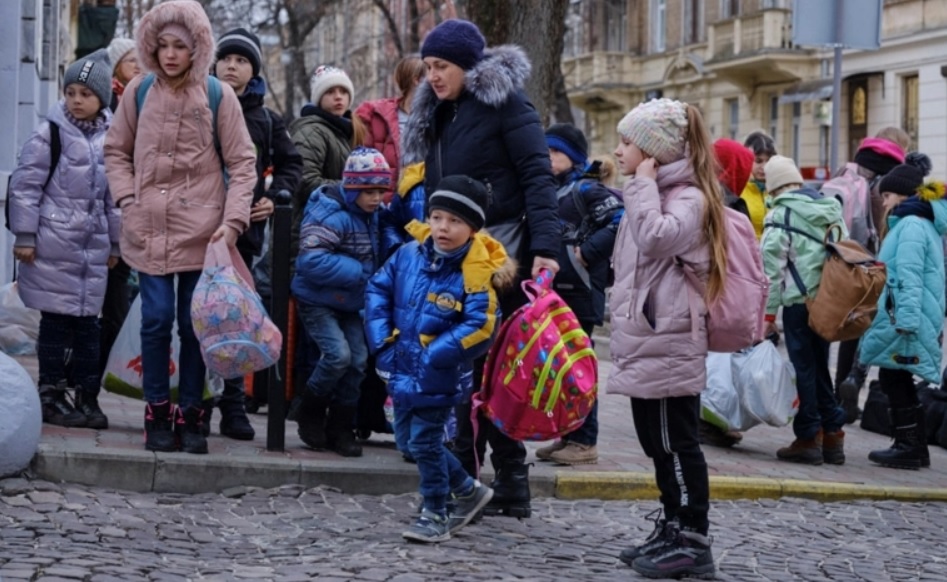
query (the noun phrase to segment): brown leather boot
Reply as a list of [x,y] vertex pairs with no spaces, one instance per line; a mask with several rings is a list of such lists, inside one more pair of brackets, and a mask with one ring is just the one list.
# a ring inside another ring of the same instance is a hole
[[814,465],[820,465],[824,463],[822,451],[823,436],[821,429],[812,439],[796,439],[787,447],[780,448],[777,452],[777,458],[781,460],[798,463]]
[[825,463],[836,465],[841,465],[845,463],[844,444],[844,438],[845,434],[843,430],[839,430],[833,433],[827,432],[823,434],[822,458]]

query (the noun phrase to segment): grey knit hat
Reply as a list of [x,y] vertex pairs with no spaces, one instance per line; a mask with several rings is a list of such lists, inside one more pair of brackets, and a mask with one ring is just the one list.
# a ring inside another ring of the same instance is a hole
[[64,89],[72,84],[79,84],[87,86],[100,100],[100,109],[110,106],[112,94],[112,69],[108,56],[107,50],[102,48],[72,63],[67,69],[64,76],[63,85]]

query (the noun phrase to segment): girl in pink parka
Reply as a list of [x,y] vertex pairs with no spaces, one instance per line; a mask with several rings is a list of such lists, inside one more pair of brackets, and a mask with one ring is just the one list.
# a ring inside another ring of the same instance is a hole
[[[255,153],[237,97],[228,84],[221,83],[221,99],[217,109],[218,153],[207,88],[209,71],[216,52],[210,23],[201,5],[193,0],[174,0],[158,5],[143,16],[135,36],[140,65],[155,78],[138,110],[137,91],[145,76],[140,75],[128,83],[105,142],[106,169],[111,192],[122,213],[121,246],[123,259],[139,272],[141,307],[142,378],[145,401],[145,446],[146,450],[207,453],[201,404],[206,370],[190,318],[191,297],[202,270],[207,243],[222,238],[231,246],[248,226],[253,189],[256,183]],[[170,404],[169,360],[172,327],[176,318],[180,340],[178,408]],[[222,164],[230,177],[225,183]]]
[[[610,302],[612,320],[611,349],[614,365],[608,381],[608,392],[631,396],[633,420],[642,449],[653,461],[665,517],[657,520],[655,530],[643,544],[624,550],[619,558],[644,576],[665,578],[711,575],[715,569],[708,534],[709,488],[707,466],[698,441],[699,396],[705,385],[705,361],[707,354],[706,305],[721,295],[726,264],[726,244],[723,207],[712,142],[697,108],[668,98],[641,103],[619,122],[620,143],[615,152],[620,173],[630,177],[623,188],[625,214],[620,224],[613,255],[615,279]],[[704,297],[689,285],[680,263],[687,263],[707,285]]]

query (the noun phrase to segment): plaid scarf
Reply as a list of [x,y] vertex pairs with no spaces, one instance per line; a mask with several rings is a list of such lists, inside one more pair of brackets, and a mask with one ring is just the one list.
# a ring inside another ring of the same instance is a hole
[[93,120],[80,120],[74,117],[69,111],[64,101],[62,108],[66,120],[78,128],[84,135],[88,136],[98,132],[107,129],[106,124],[106,119],[103,110],[99,112]]

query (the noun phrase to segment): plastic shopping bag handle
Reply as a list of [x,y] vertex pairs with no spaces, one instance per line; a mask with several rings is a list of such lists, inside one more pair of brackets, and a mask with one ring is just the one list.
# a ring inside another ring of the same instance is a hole
[[222,237],[216,241],[209,243],[206,251],[204,264],[205,268],[216,266],[232,266],[236,272],[249,288],[255,292],[255,287],[253,278],[247,266],[239,253],[235,247],[229,247],[226,243],[225,239]]

